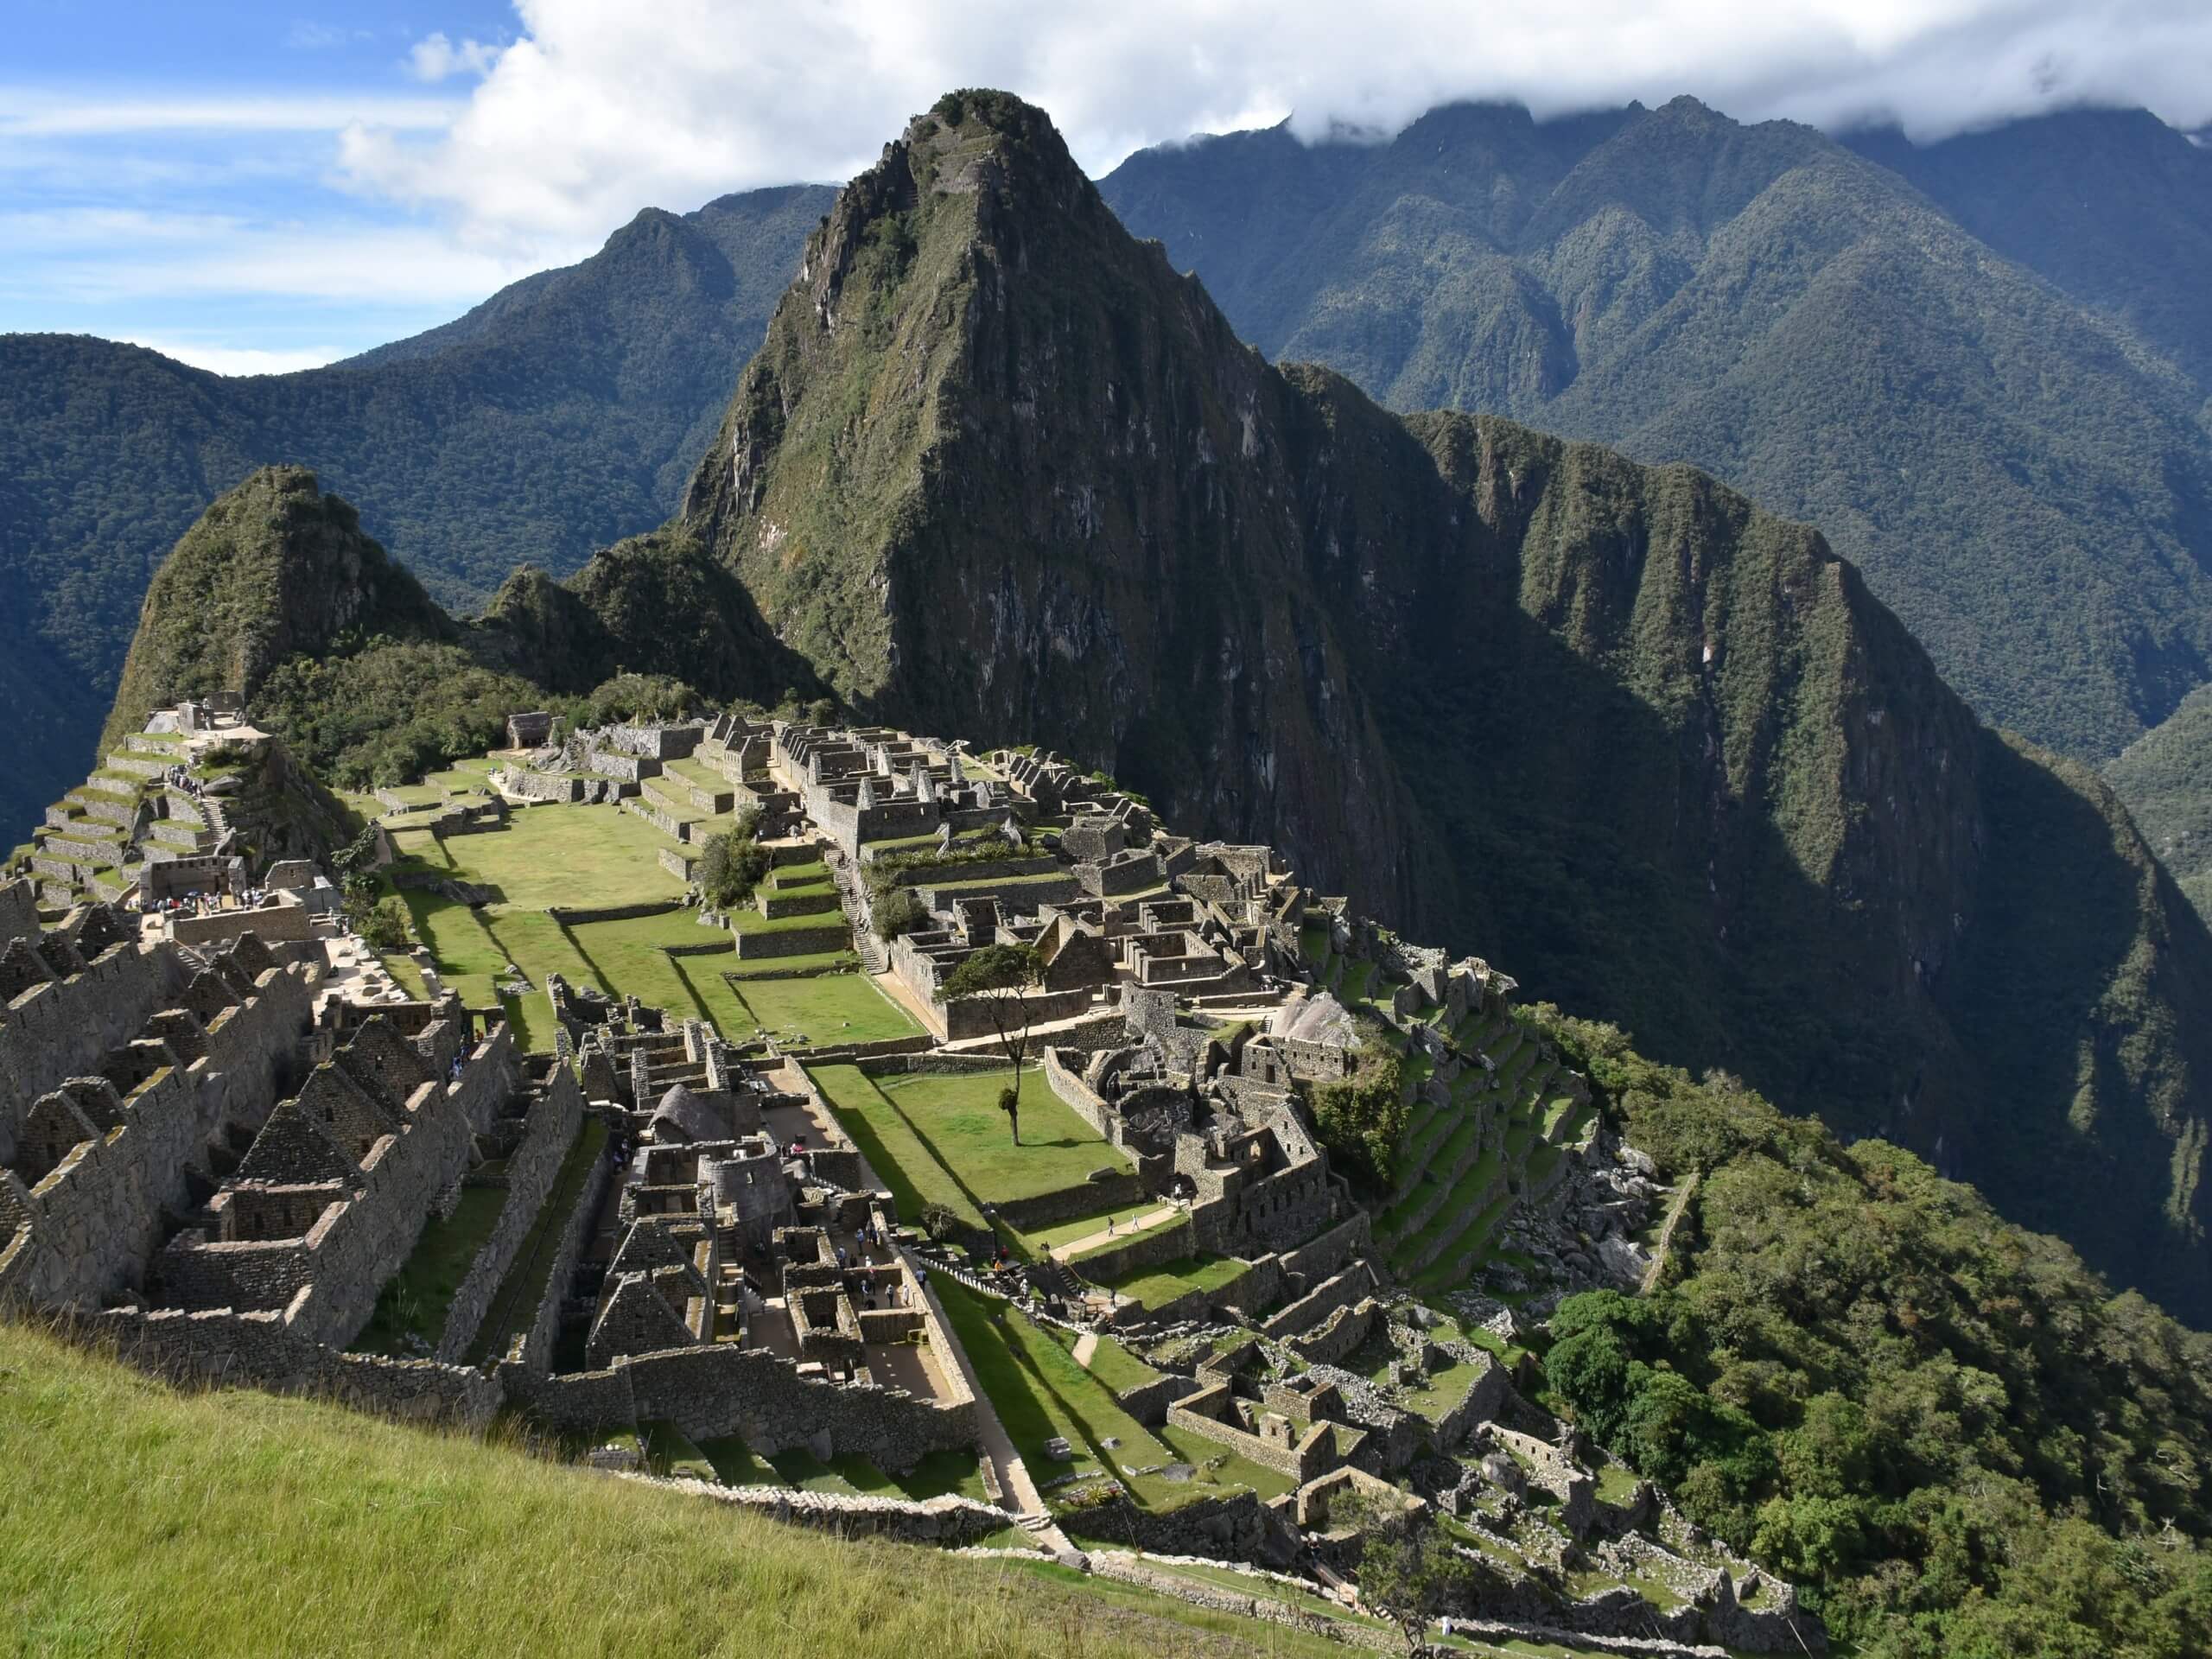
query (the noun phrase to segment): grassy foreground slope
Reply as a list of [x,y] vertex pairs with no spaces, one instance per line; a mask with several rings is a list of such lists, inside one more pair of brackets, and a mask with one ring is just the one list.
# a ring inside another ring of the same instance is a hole
[[910,1546],[849,1543],[533,1458],[505,1446],[406,1429],[322,1405],[241,1392],[188,1395],[20,1325],[0,1325],[0,1456],[11,1473],[0,1486],[0,1652],[85,1654],[722,1653],[870,1656],[1242,1654],[1332,1651],[1318,1642],[1129,1592],[1096,1592],[1016,1565],[957,1559]]

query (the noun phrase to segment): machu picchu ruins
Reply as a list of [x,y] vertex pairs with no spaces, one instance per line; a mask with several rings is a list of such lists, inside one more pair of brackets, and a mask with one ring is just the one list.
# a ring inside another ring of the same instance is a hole
[[[324,1395],[382,1415],[480,1428],[504,1414],[581,1448],[590,1463],[834,1529],[1046,1554],[1190,1596],[1193,1560],[1246,1576],[1255,1595],[1341,1598],[1352,1618],[1364,1516],[1431,1516],[1473,1573],[1460,1628],[1652,1655],[1818,1648],[1819,1620],[1531,1399],[1524,1332],[1571,1289],[1637,1287],[1654,1269],[1668,1198],[1491,963],[1412,945],[1306,887],[1271,849],[1179,837],[1139,798],[1049,753],[744,712],[578,729],[539,711],[511,717],[508,749],[347,799],[364,827],[323,866],[226,822],[223,768],[283,758],[236,700],[161,710],[54,813],[22,877],[1,891],[0,1297],[44,1311],[162,1376]],[[1380,1170],[1338,1166],[1323,1127],[1357,1098],[1397,1127]],[[375,892],[400,905],[411,944],[358,902]],[[743,891],[709,892],[734,848],[752,861]],[[1014,977],[974,991],[977,969],[1008,963]]]

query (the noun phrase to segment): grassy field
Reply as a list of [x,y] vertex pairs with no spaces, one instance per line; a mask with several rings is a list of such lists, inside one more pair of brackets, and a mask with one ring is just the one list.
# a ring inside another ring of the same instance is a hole
[[406,1352],[405,1339],[411,1336],[435,1345],[443,1331],[451,1301],[497,1222],[508,1196],[504,1187],[464,1187],[452,1217],[442,1220],[433,1216],[425,1224],[410,1255],[381,1294],[371,1319],[353,1344],[359,1351],[392,1354]]
[[874,1659],[1053,1653],[1072,1659],[1154,1659],[1161,1652],[1319,1654],[1338,1649],[1160,1597],[1135,1596],[909,1546],[849,1542],[532,1458],[509,1446],[406,1429],[330,1406],[234,1391],[185,1395],[19,1325],[0,1325],[0,1652],[71,1655],[596,1655],[617,1651]]
[[1095,1169],[1128,1167],[1128,1160],[1053,1095],[1039,1068],[1023,1072],[1019,1094],[1021,1141],[1017,1147],[996,1101],[1007,1079],[1005,1072],[938,1076],[887,1077],[879,1084],[939,1160],[981,1203],[1001,1203],[1080,1185]]
[[900,1217],[912,1221],[931,1202],[947,1205],[966,1226],[981,1230],[988,1226],[977,1204],[912,1129],[912,1126],[869,1077],[853,1065],[823,1065],[810,1071],[841,1124],[892,1192]]
[[[682,885],[658,866],[654,855],[664,838],[631,815],[599,807],[545,806],[517,813],[507,830],[436,842],[425,832],[401,832],[401,849],[435,873],[488,888],[502,896],[476,910],[423,890],[404,894],[418,937],[431,950],[444,982],[474,1007],[502,1000],[522,1041],[536,1052],[550,1051],[555,1033],[543,990],[546,974],[711,1021],[731,1040],[748,1039],[758,1027],[804,1034],[814,1042],[865,1041],[917,1033],[920,1026],[864,977],[853,975],[754,979],[747,969],[742,996],[726,979],[734,955],[672,958],[664,947],[713,941],[690,912],[564,926],[548,913],[548,906],[602,907],[676,897]],[[493,987],[511,962],[533,986],[526,997],[499,999]],[[745,925],[778,930],[795,924],[753,917]],[[765,976],[803,963],[772,962],[759,969]],[[850,961],[843,951],[825,960]]]
[[[795,977],[744,977],[735,982],[716,979],[746,1015],[741,1029],[725,1035],[750,1036],[755,1026],[778,1036],[800,1036],[817,1047],[876,1041],[919,1034],[923,1027],[865,974],[851,972]],[[721,959],[713,957],[691,964],[699,967]]]
[[393,838],[401,854],[418,857],[427,868],[496,888],[499,902],[524,908],[616,906],[678,895],[683,885],[658,864],[657,853],[668,843],[666,836],[634,816],[611,805],[544,805],[516,811],[505,830],[437,840],[426,830],[401,830]]
[[[986,1394],[1032,1475],[1039,1483],[1071,1472],[1087,1474],[1109,1471],[1120,1476],[1141,1505],[1165,1510],[1235,1488],[1249,1487],[1265,1498],[1289,1491],[1292,1482],[1201,1437],[1147,1428],[1122,1409],[1104,1382],[1078,1364],[1056,1335],[1001,1302],[973,1293],[957,1281],[937,1274],[932,1281]],[[1179,1462],[1192,1465],[1191,1478],[1174,1482],[1160,1474],[1129,1474],[1125,1471]],[[1043,1448],[1055,1435],[1065,1439],[1078,1454],[1071,1461],[1054,1460]]]
[[1221,1289],[1242,1277],[1248,1269],[1247,1264],[1233,1257],[1199,1256],[1185,1258],[1099,1282],[1148,1307],[1157,1307],[1193,1291]]

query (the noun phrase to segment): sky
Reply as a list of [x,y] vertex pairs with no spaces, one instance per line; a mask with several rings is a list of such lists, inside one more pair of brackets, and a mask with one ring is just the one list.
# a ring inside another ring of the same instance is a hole
[[1893,121],[1922,140],[2077,104],[2145,106],[2186,129],[2212,122],[2212,0],[412,0],[320,7],[270,0],[0,0],[0,329],[80,332],[138,342],[221,373],[274,372],[330,361],[445,321],[523,274],[582,258],[645,206],[685,211],[731,189],[849,177],[917,112],[955,86],[1001,86],[1044,105],[1094,175],[1141,146],[1288,119],[1299,135],[1389,134],[1433,104],[1469,97],[1519,99],[1541,116],[1690,92],[1739,119],[1800,118],[1832,130]]

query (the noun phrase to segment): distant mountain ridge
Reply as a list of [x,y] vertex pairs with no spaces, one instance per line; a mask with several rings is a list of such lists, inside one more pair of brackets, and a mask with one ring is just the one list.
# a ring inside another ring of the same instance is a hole
[[16,713],[0,733],[0,842],[12,842],[84,766],[105,713],[149,579],[161,558],[210,502],[264,461],[302,462],[359,505],[365,524],[448,606],[480,606],[518,563],[572,569],[595,547],[661,522],[676,499],[793,268],[799,244],[834,198],[828,188],[792,187],[723,198],[687,215],[645,210],[582,264],[529,277],[445,327],[327,368],[281,376],[223,378],[130,346],[71,335],[0,335],[0,695]]
[[2101,761],[2163,718],[2212,672],[2212,455],[2202,367],[2212,359],[2212,156],[2145,114],[2055,116],[1921,149],[1890,133],[1840,143],[1789,122],[1745,126],[1687,99],[1539,124],[1518,105],[1456,105],[1429,112],[1385,145],[1302,144],[1280,127],[1136,153],[1100,184],[1123,221],[1202,278],[1243,334],[1271,357],[1326,362],[1395,409],[1479,408],[1616,445],[1642,460],[1686,460],[1821,530],[1928,645],[1945,674],[1984,715],[2081,758]]

